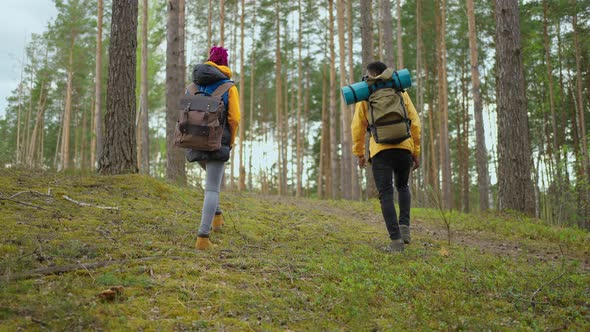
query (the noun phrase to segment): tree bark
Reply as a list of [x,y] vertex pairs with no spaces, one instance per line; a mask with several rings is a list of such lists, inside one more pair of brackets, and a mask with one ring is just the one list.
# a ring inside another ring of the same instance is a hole
[[489,181],[488,158],[487,148],[485,144],[485,131],[483,123],[483,111],[482,100],[480,92],[480,83],[479,72],[478,55],[474,8],[474,0],[467,0],[467,11],[469,38],[471,73],[472,94],[473,98],[476,140],[476,160],[478,176],[479,203],[480,211],[487,211],[489,208]]
[[213,11],[212,4],[212,0],[209,0],[208,3],[208,7],[207,26],[207,49],[211,47],[212,45],[212,9]]
[[168,5],[167,32],[166,80],[166,137],[167,157],[166,178],[178,183],[186,183],[185,159],[183,150],[174,146],[174,133],[179,111],[178,108],[178,100],[182,96],[184,87],[183,84],[182,64],[179,62],[181,49],[179,31],[179,15],[180,5],[179,0],[169,0]]
[[219,45],[223,46],[224,45],[225,31],[224,22],[225,24],[225,0],[221,0],[219,1],[220,11],[220,40]]
[[334,23],[333,10],[334,0],[328,0],[329,22],[329,40],[330,60],[328,61],[330,74],[329,86],[330,84],[329,97],[330,127],[331,160],[330,165],[330,169],[332,176],[331,187],[331,198],[335,199],[340,197],[339,181],[335,180],[339,179],[338,166],[338,143],[336,138],[337,137],[337,122],[338,124],[336,93],[335,95],[336,85],[335,61],[336,57],[335,55],[334,34]]
[[76,34],[72,30],[71,37],[67,77],[66,94],[66,98],[64,110],[63,125],[62,134],[61,157],[61,170],[65,170],[69,169],[70,139],[69,140],[70,133],[71,117],[72,109],[73,75],[73,50],[76,38]]
[[[42,125],[43,121],[43,116],[45,109],[47,98],[48,91],[45,91],[46,83],[44,78],[42,78],[42,82],[41,84],[38,103],[37,107],[37,111],[35,119],[35,124],[31,135],[29,148],[27,149],[26,164],[30,167],[34,167],[36,163],[35,152],[37,152],[37,137],[43,135]],[[41,160],[42,162],[42,155]]]
[[97,11],[97,33],[96,56],[95,79],[95,92],[94,121],[93,132],[91,144],[91,166],[94,170],[97,168],[97,160],[102,154],[103,137],[102,122],[103,124],[102,117],[102,37],[103,11],[103,0],[98,0]]
[[578,128],[580,143],[581,141],[583,179],[579,179],[587,181],[590,177],[590,170],[589,155],[587,141],[585,124],[584,107],[582,91],[583,91],[582,82],[581,57],[577,19],[578,18],[577,11],[577,0],[572,0],[572,6],[575,12],[572,16],[572,20],[574,40],[575,59],[576,71],[576,99],[578,114]]
[[302,194],[303,152],[302,142],[303,138],[302,125],[302,109],[303,105],[302,86],[302,34],[302,11],[301,0],[298,0],[298,46],[297,69],[297,111],[296,118],[297,116],[296,133],[296,197],[300,197]]
[[[346,13],[347,24],[348,52],[348,67],[349,73],[348,79],[349,83],[353,83],[355,79],[354,76],[353,47],[353,13],[352,0],[347,0]],[[359,200],[361,196],[360,191],[360,187],[358,169],[355,158],[351,152],[350,158],[351,168],[350,170],[352,186],[352,200]],[[349,122],[345,125],[348,129],[350,135],[350,123],[354,114],[354,105],[348,107],[349,117]]]
[[148,0],[142,0],[142,14],[141,37],[141,69],[140,104],[140,114],[138,134],[139,136],[138,142],[139,168],[140,172],[144,174],[149,174],[149,121],[148,98],[148,16]]
[[102,155],[99,162],[99,172],[103,174],[111,174],[134,173],[138,171],[137,166],[135,117],[136,113],[136,67],[138,1],[113,0],[112,21],[109,54],[109,75],[108,79],[105,124],[105,137]]
[[[349,107],[340,99],[341,137],[342,154],[341,171],[341,187],[342,197],[346,199],[352,199],[352,185],[353,177],[352,170],[357,167],[353,163],[352,157],[351,130],[350,126],[352,120]],[[346,4],[344,0],[338,0],[337,5],[338,43],[339,41],[339,72],[341,85],[352,83],[347,77],[346,46],[345,37],[345,17],[344,13]]]
[[518,1],[514,0],[497,0],[495,9],[496,31],[496,58],[497,70],[496,74],[497,94],[498,138],[498,205],[501,210],[508,209],[520,211],[533,215],[535,211],[535,203],[533,185],[531,178],[531,152],[528,129],[527,106],[525,97],[524,76],[523,70]]
[[[246,172],[244,164],[245,150],[244,152],[245,124],[245,116],[241,116],[240,120],[239,133],[239,172],[238,189],[241,191],[245,190],[246,184]],[[244,69],[245,50],[244,43],[244,31],[245,9],[245,1],[241,0],[240,29],[240,79],[239,86],[240,92],[245,91],[245,84],[244,80],[245,76]],[[244,93],[240,93],[240,109],[244,112]]]
[[318,197],[322,198],[331,197],[331,178],[329,170],[330,168],[330,151],[329,111],[327,107],[328,79],[327,66],[328,60],[322,67],[322,103],[321,120],[322,124],[321,129],[320,156],[320,163],[319,167],[320,169],[318,177]]
[[283,178],[287,171],[283,169],[283,140],[282,111],[283,107],[282,96],[283,91],[282,82],[281,53],[281,38],[280,5],[278,0],[276,3],[276,32],[277,30],[276,39],[276,63],[275,82],[276,116],[276,138],[278,142],[278,194],[282,195],[286,194],[286,189],[284,186],[285,182]]
[[404,68],[403,50],[402,35],[402,31],[401,10],[401,0],[397,0],[397,39],[396,37],[397,43],[397,69],[401,69]]
[[[363,72],[366,74],[366,66],[375,60],[373,50],[374,50],[373,35],[372,4],[371,0],[361,0],[361,9],[360,7],[361,17],[361,40]],[[374,181],[371,167],[367,167],[365,170],[366,182],[366,193],[367,197],[376,197],[377,193],[376,187]],[[369,135],[366,135],[365,145],[368,147],[369,142]]]
[[393,34],[393,26],[392,11],[391,0],[381,0],[381,5],[380,16],[381,14],[380,28],[383,39],[380,43],[383,48],[384,52],[384,61],[388,67],[393,67],[395,62],[394,63]]
[[447,65],[446,42],[446,0],[437,0],[439,12],[437,33],[438,43],[438,52],[437,56],[438,72],[438,98],[440,121],[440,145],[440,159],[442,174],[442,196],[440,201],[444,209],[452,209],[451,167],[449,143],[449,139],[448,122],[449,122],[448,111]]
[[[256,25],[256,1],[254,0],[252,4],[254,6],[252,22],[252,36],[251,59],[250,91],[249,123],[249,136],[250,149],[249,153],[248,186],[251,191],[253,188],[252,175],[253,146],[255,138],[254,128],[255,90],[255,76],[256,54],[256,41],[255,37]],[[241,129],[244,130],[245,128]]]

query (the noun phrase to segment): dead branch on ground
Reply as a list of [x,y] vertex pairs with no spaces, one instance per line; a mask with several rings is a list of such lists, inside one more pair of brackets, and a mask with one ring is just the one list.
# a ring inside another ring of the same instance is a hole
[[74,200],[66,195],[61,196],[66,200],[76,204],[83,207],[93,207],[101,209],[110,210],[114,210],[118,211],[120,210],[119,207],[113,207],[96,205],[83,202]]

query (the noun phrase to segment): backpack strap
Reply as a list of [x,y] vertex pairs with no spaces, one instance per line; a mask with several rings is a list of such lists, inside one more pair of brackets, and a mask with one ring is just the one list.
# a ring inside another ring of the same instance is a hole
[[234,82],[232,81],[228,81],[220,85],[212,92],[211,96],[220,97],[224,94],[229,91],[229,90],[234,84]]
[[192,83],[186,87],[186,92],[190,95],[194,95],[198,93],[200,91],[195,83]]

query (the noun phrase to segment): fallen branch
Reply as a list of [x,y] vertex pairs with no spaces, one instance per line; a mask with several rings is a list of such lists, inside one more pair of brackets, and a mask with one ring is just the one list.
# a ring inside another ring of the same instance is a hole
[[79,270],[84,270],[88,272],[92,269],[96,269],[110,265],[123,264],[161,259],[182,259],[182,257],[176,256],[153,256],[149,257],[145,257],[133,259],[114,260],[94,262],[95,263],[83,263],[49,267],[36,269],[34,270],[0,276],[0,279],[4,279],[10,281],[29,279],[50,275],[57,275]]
[[30,203],[20,201],[7,197],[0,197],[0,200],[5,200],[15,202],[15,203],[27,206],[32,207],[37,209],[46,210],[46,209],[40,206],[35,205]]
[[49,194],[45,194],[34,190],[27,190],[25,191],[21,191],[14,194],[9,197],[8,198],[12,199],[18,196],[23,194],[28,193],[34,194],[40,196],[46,196],[54,198]]
[[110,210],[114,210],[119,211],[119,207],[112,207],[96,205],[91,204],[83,202],[77,201],[71,198],[66,195],[61,196],[66,200],[76,204],[80,206],[87,207],[93,207],[101,209]]

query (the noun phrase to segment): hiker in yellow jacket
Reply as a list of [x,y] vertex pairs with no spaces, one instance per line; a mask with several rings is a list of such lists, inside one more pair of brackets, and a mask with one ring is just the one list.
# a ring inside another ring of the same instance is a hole
[[[404,244],[410,244],[410,218],[411,196],[408,184],[410,172],[419,167],[421,130],[420,118],[407,92],[401,92],[408,118],[411,122],[410,128],[411,136],[398,144],[377,144],[372,136],[370,140],[369,149],[369,161],[372,167],[373,175],[378,192],[383,216],[391,241],[388,249],[395,252],[400,252],[404,250]],[[368,118],[368,106],[366,100],[356,104],[354,117],[351,125],[352,137],[352,152],[358,159],[358,165],[362,168],[366,166],[367,160],[365,154],[365,137],[369,123]],[[368,74],[373,77],[377,77],[388,68],[383,62],[372,62],[367,67]],[[393,181],[398,192],[399,200],[399,224],[393,199]]]
[[[221,148],[214,151],[203,151],[188,149],[185,156],[189,162],[198,162],[206,172],[206,181],[201,220],[195,247],[200,250],[208,249],[214,246],[209,239],[210,230],[219,231],[224,224],[224,219],[219,206],[220,193],[225,164],[229,160],[231,151],[235,140],[241,115],[239,103],[239,92],[234,84],[221,96],[227,111],[227,124],[224,128],[221,141]],[[206,63],[196,65],[193,70],[193,82],[198,91],[205,92],[211,94],[216,88],[225,83],[231,82],[232,72],[228,65],[228,54],[226,49],[220,46],[213,46],[210,51],[209,59]]]

